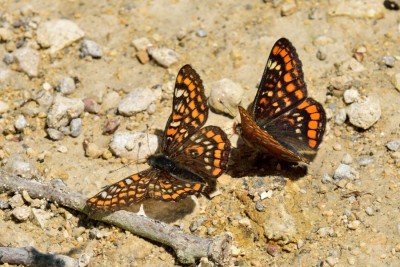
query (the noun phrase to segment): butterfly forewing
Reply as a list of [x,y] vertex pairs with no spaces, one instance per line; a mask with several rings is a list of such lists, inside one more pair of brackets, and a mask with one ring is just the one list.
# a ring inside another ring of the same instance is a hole
[[208,107],[206,103],[206,98],[204,94],[204,88],[201,79],[194,69],[192,69],[190,65],[184,65],[177,75],[173,100],[172,114],[170,116],[166,125],[162,146],[162,151],[168,155],[175,153],[176,151],[184,142],[188,138],[195,132],[203,126],[207,119],[208,115]]
[[302,64],[293,45],[286,38],[280,38],[275,44],[272,49],[261,80],[258,91],[253,104],[252,115],[257,123],[262,124],[279,116],[296,106],[307,97],[307,91],[302,68]]

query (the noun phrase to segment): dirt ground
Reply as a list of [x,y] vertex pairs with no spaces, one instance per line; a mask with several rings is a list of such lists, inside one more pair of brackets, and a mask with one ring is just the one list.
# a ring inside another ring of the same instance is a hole
[[[40,62],[37,75],[29,76],[18,68],[18,64],[0,62],[0,99],[10,107],[0,115],[0,156],[2,169],[18,156],[31,164],[30,173],[49,181],[60,177],[68,187],[89,197],[100,191],[102,187],[140,170],[147,168],[147,164],[133,164],[126,167],[127,159],[110,155],[108,146],[112,136],[102,134],[104,124],[113,117],[121,120],[118,130],[159,134],[164,128],[171,109],[173,83],[179,68],[188,62],[197,70],[204,82],[208,95],[212,82],[225,78],[231,79],[243,88],[242,104],[246,106],[253,100],[271,47],[278,38],[286,37],[294,44],[302,62],[309,94],[323,104],[328,115],[327,130],[317,156],[308,167],[297,167],[267,159],[245,158],[249,161],[238,160],[238,150],[233,151],[229,172],[221,177],[217,185],[220,194],[211,199],[199,196],[198,205],[191,214],[183,208],[175,212],[175,204],[170,205],[165,220],[195,235],[209,237],[228,231],[233,234],[232,266],[400,266],[400,151],[390,151],[385,145],[400,138],[399,92],[391,81],[400,71],[400,11],[386,9],[381,1],[205,1],[165,0],[143,1],[14,1],[0,0],[0,28],[10,29],[11,38],[0,40],[0,58],[25,46],[32,46],[39,54]],[[90,259],[89,266],[181,266],[170,249],[110,226],[90,220],[85,216],[48,203],[41,207],[50,215],[44,226],[34,222],[32,216],[22,221],[15,218],[12,208],[5,205],[14,195],[3,192],[0,196],[4,208],[0,209],[0,246],[34,246],[41,251],[79,256],[85,253]],[[60,79],[65,76],[74,77],[78,87],[68,98],[91,98],[101,106],[107,93],[117,92],[122,98],[137,88],[162,88],[162,98],[155,101],[155,112],[140,112],[131,116],[121,116],[116,111],[117,105],[107,111],[82,114],[82,132],[75,138],[68,136],[56,141],[49,139],[46,132],[46,109],[38,113],[23,112],[24,105],[48,83],[50,95],[60,94],[55,90]],[[346,121],[342,123],[336,120],[338,112],[348,106],[343,99],[344,91],[351,88],[358,91],[361,96],[379,100],[382,113],[378,121],[365,131]],[[36,42],[37,27],[46,21],[66,19],[76,23],[86,36],[52,54]],[[167,47],[179,54],[178,61],[167,68],[161,66],[152,59],[144,64],[139,62],[132,41],[145,37],[156,47]],[[232,133],[232,124],[240,120],[211,112],[208,124],[219,125],[229,133],[232,144],[236,147],[238,137]],[[80,58],[81,39],[93,40],[102,47],[103,53],[101,59]],[[97,158],[85,156],[84,139],[109,152]],[[351,168],[351,175],[341,180],[332,178],[342,162]],[[22,113],[29,125],[19,133],[13,126]],[[158,219],[156,205],[144,206]],[[383,62],[385,55],[395,59],[392,65]]]

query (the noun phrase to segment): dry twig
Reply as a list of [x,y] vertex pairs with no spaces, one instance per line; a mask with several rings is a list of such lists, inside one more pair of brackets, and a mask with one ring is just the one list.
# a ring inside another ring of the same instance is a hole
[[[231,256],[230,251],[231,239],[231,235],[227,233],[217,236],[212,239],[202,238],[192,235],[184,233],[179,229],[161,222],[126,211],[121,210],[102,217],[93,217],[93,219],[114,225],[131,232],[136,235],[150,239],[171,247],[175,252],[180,263],[193,263],[197,260],[203,257],[207,257],[217,264],[224,265],[229,261]],[[2,171],[0,174],[0,191],[21,192],[26,190],[31,197],[36,198],[44,198],[48,200],[81,212],[87,214],[85,207],[85,203],[86,197],[76,192],[71,192],[65,187],[59,188],[51,184],[45,184],[32,180],[28,180],[15,176],[10,175]]]

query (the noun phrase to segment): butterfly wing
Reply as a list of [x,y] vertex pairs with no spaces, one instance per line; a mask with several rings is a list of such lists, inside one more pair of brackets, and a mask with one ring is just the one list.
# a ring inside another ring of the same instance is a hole
[[303,161],[308,162],[312,160],[316,153],[316,151],[321,142],[325,131],[326,121],[326,117],[325,112],[321,104],[311,98],[307,98],[305,101],[285,114],[279,117],[273,121],[263,126],[262,129],[266,131],[284,147],[297,155],[303,156]]
[[100,192],[87,200],[87,207],[91,210],[101,209],[106,210],[117,210],[138,202],[149,197],[159,200],[168,201],[177,201],[191,195],[197,194],[203,190],[204,185],[197,183],[190,183],[182,181],[171,176],[166,172],[151,168],[125,178],[124,179],[106,187]]
[[200,77],[190,65],[185,65],[180,70],[176,79],[173,101],[172,113],[167,122],[162,143],[162,152],[168,155],[173,154],[184,142],[188,138],[203,126],[207,119],[208,115],[208,111],[207,100],[204,93],[204,88]]
[[226,171],[229,159],[231,147],[230,142],[225,132],[220,128],[216,126],[206,126],[192,135],[173,156],[179,164],[202,177],[217,179],[220,175]]
[[302,64],[294,47],[289,40],[281,37],[274,45],[271,51],[254,101],[252,105],[251,115],[258,124],[262,125],[278,117],[299,104],[307,98],[307,90],[302,69]]

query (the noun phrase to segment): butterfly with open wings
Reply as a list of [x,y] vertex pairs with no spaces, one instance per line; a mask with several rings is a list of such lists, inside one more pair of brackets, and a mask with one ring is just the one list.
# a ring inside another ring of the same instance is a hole
[[218,126],[209,126],[203,127],[207,119],[209,110],[204,92],[204,88],[200,77],[190,65],[184,65],[179,72],[176,79],[173,99],[172,112],[167,122],[162,140],[160,152],[149,157],[147,161],[151,168],[125,178],[120,181],[108,186],[100,192],[87,200],[87,207],[92,210],[98,209],[111,210],[117,210],[148,198],[164,201],[178,201],[190,195],[195,195],[200,193],[226,171],[231,148],[227,135]]

